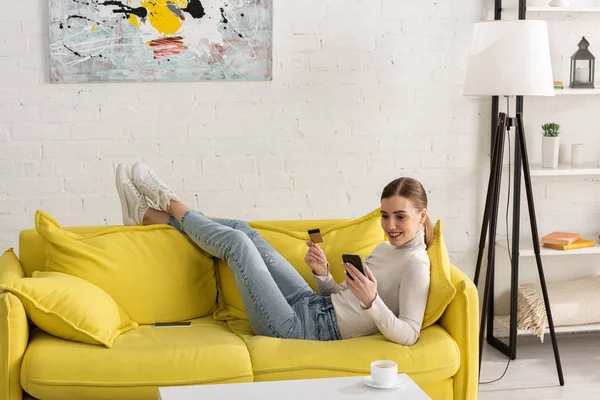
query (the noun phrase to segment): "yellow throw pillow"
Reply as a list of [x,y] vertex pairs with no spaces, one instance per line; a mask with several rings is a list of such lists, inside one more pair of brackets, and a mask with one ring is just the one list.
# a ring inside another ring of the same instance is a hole
[[9,248],[0,257],[0,283],[4,283],[11,282],[18,280],[24,277],[24,272],[19,260],[14,252],[13,248]]
[[[360,254],[363,259],[380,243],[386,240],[385,234],[381,227],[379,208],[365,216],[321,229],[324,242],[319,244],[325,253],[330,264],[332,276],[340,283],[344,277],[344,269],[341,265],[341,254],[346,253]],[[307,250],[306,242],[309,238],[308,233],[288,230],[284,228],[271,226],[266,223],[256,223],[250,222],[250,226],[258,232],[270,244],[295,268],[314,290],[317,290],[316,282],[309,268],[304,261]],[[218,260],[219,295],[219,309],[212,315],[218,320],[227,320],[236,318],[247,319],[243,304],[234,282],[233,274],[225,261]],[[319,220],[314,220],[314,228],[319,228]]]
[[0,284],[0,288],[16,295],[22,302],[29,318],[40,328],[50,334],[64,339],[91,344],[102,344],[109,348],[113,346],[114,341],[120,334],[135,328],[139,325],[131,320],[126,314],[108,294],[98,287],[80,278],[57,272],[43,272],[35,271],[32,278],[24,278],[8,283]]
[[207,316],[216,309],[217,290],[214,263],[214,259],[203,254],[192,241],[174,228],[167,225],[111,227],[91,234],[80,235],[65,230],[49,215],[38,210],[36,214],[36,230],[46,241],[46,271],[62,272],[85,279],[107,292],[125,311],[133,319],[141,324],[151,324],[155,322],[172,322]]
[[442,315],[448,305],[452,300],[456,293],[456,287],[451,283],[450,270],[450,264],[448,252],[442,234],[442,223],[439,219],[434,228],[434,235],[433,240],[427,250],[428,255],[431,263],[430,270],[430,288],[422,328],[423,329],[435,323]]

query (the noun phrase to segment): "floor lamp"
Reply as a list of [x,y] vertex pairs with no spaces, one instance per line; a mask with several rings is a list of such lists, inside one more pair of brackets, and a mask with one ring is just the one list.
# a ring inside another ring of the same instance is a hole
[[[485,96],[503,96],[507,98],[507,114],[510,109],[509,99],[513,96],[554,96],[553,79],[550,56],[547,25],[545,21],[520,20],[516,21],[491,21],[474,24],[473,36],[464,88],[464,95]],[[510,306],[510,330],[509,347],[493,336],[495,253],[496,231],[503,162],[504,146],[506,131],[515,128],[515,160],[521,160],[522,164],[514,166],[523,170],[534,250],[548,321],[560,385],[564,385],[564,381],[547,289],[540,253],[540,246],[522,116],[519,112],[514,119],[504,113],[500,113],[494,135],[491,159],[491,166],[481,232],[474,282],[478,286],[487,234],[489,230],[486,279],[481,313],[479,360],[481,369],[484,334],[487,321],[487,337],[490,344],[513,358],[516,353],[517,319],[518,272],[514,265],[511,271]]]

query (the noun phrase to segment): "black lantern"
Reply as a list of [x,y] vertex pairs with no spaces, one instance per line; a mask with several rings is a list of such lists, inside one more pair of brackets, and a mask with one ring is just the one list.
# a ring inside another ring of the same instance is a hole
[[579,49],[571,56],[570,81],[570,88],[594,88],[595,64],[595,57],[588,49],[589,43],[584,36],[578,45]]

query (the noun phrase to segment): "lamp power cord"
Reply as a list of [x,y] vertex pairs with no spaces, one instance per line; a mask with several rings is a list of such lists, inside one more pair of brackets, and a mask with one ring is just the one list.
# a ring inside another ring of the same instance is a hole
[[[506,229],[506,236],[508,256],[511,264],[512,264],[511,250],[508,232],[509,232],[508,227],[509,208],[510,204],[511,184],[511,149],[510,132],[510,128],[507,132],[508,148],[509,155],[508,170],[508,193],[506,205],[505,223]],[[505,375],[507,371],[510,364],[511,359],[509,358],[504,371],[500,377],[496,379],[489,381],[483,382],[479,382],[480,385],[494,383],[500,381]],[[503,132],[499,134],[505,134]]]

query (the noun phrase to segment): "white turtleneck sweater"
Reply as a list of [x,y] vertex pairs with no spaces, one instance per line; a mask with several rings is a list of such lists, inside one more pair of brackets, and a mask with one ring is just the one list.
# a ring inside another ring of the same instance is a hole
[[367,309],[346,286],[345,282],[337,284],[331,274],[324,276],[315,276],[319,291],[322,296],[331,296],[341,337],[345,339],[369,335],[380,332],[390,341],[407,346],[413,345],[419,337],[428,297],[430,281],[430,262],[424,241],[424,233],[421,229],[413,238],[403,245],[396,247],[385,241],[377,246],[364,262],[372,272],[377,281],[377,295],[371,307]]

